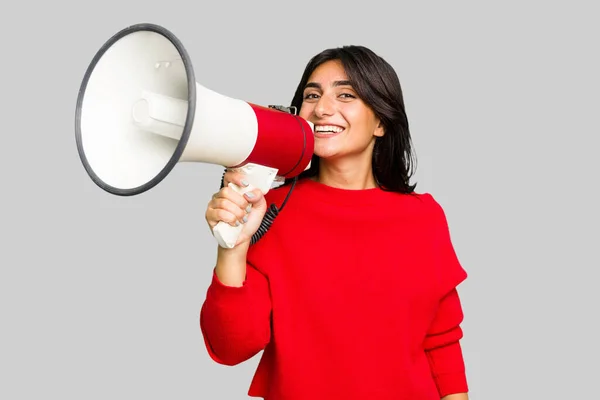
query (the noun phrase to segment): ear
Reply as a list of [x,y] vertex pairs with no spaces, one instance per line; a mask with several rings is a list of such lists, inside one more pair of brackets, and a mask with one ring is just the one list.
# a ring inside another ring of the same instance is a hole
[[373,135],[377,137],[383,137],[385,133],[385,129],[381,121],[379,119],[377,122],[377,127],[376,127],[374,132]]

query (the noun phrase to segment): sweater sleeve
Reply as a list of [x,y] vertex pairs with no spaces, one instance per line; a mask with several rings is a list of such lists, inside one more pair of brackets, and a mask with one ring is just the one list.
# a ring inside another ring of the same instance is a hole
[[440,397],[455,393],[468,393],[468,388],[462,351],[460,343],[463,333],[459,324],[462,320],[462,314],[457,289],[453,289],[440,303],[436,317],[429,329],[424,346],[431,370],[439,392]]
[[460,340],[463,336],[461,325],[464,317],[459,295],[456,287],[467,278],[467,274],[461,265],[453,247],[445,214],[442,208],[437,204],[436,220],[434,225],[437,268],[439,275],[439,300],[436,313],[431,323],[424,342],[424,346],[431,370],[439,392],[440,397],[455,393],[464,393],[469,392]]
[[235,365],[247,360],[255,355],[265,347],[269,341],[271,333],[270,328],[271,304],[269,288],[267,278],[250,264],[247,264],[246,279],[241,287],[227,286],[220,281],[213,268],[212,280],[200,312],[200,323],[205,345],[210,356],[216,362],[226,365]]

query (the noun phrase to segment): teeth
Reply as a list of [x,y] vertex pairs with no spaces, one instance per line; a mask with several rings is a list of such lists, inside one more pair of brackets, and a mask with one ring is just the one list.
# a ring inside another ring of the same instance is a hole
[[321,125],[319,126],[315,126],[315,131],[319,132],[323,132],[338,133],[343,131],[345,129],[340,127],[329,125]]

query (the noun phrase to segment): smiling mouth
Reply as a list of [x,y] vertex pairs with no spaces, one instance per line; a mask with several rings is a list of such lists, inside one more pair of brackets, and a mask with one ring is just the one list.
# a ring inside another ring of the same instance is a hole
[[318,137],[328,137],[336,135],[344,131],[346,129],[341,127],[332,125],[322,125],[318,126],[315,126],[315,136]]

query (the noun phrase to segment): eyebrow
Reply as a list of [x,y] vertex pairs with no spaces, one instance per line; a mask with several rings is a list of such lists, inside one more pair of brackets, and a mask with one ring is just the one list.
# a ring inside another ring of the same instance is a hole
[[[351,82],[348,80],[341,80],[333,82],[333,87],[344,86],[352,86]],[[319,83],[313,82],[309,82],[305,85],[305,89],[309,88],[313,88],[322,89],[321,85]]]

